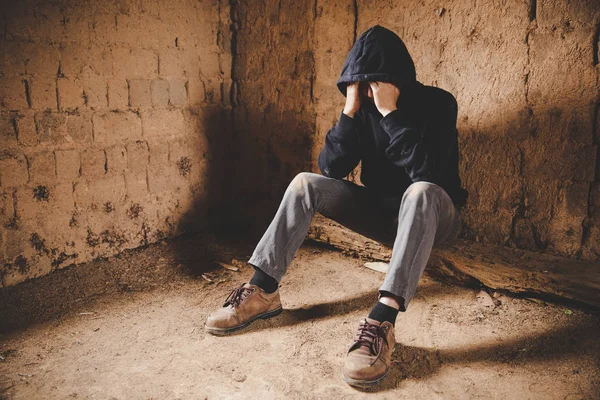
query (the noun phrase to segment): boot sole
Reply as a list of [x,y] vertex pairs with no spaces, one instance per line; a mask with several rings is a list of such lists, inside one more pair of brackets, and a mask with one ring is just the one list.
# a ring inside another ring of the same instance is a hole
[[388,367],[385,372],[382,376],[374,380],[369,381],[365,380],[359,380],[350,378],[345,376],[344,374],[343,379],[343,380],[348,384],[352,386],[364,388],[368,388],[376,385],[379,383],[388,375],[389,371],[389,367]]
[[281,306],[274,310],[260,314],[250,319],[244,323],[240,325],[234,327],[228,328],[215,328],[205,327],[206,332],[218,336],[224,336],[231,333],[241,330],[249,326],[253,322],[259,319],[268,319],[274,317],[278,315],[283,311]]

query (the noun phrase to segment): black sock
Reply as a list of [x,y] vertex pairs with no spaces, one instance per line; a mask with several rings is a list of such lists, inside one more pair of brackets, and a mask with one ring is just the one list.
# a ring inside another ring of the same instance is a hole
[[258,267],[253,266],[254,270],[255,270],[253,275],[249,283],[257,286],[262,289],[267,293],[272,293],[277,290],[279,285],[276,279],[267,274]]
[[391,323],[391,324],[395,326],[395,321],[399,311],[396,309],[380,302],[377,302],[375,306],[371,310],[368,318],[378,321],[382,322],[387,321]]

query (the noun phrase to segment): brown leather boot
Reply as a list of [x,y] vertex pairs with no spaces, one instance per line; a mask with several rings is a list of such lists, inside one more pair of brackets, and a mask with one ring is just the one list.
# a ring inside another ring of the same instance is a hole
[[281,313],[282,308],[278,289],[270,295],[257,286],[246,283],[235,289],[230,293],[222,307],[208,317],[205,326],[206,331],[212,334],[219,335],[224,335],[244,328],[257,319],[265,319],[273,317]]
[[367,387],[374,385],[381,381],[388,373],[391,363],[391,357],[395,344],[394,326],[388,321],[381,323],[372,319],[366,318],[359,326],[355,340],[348,352],[344,367],[344,381],[352,386]]

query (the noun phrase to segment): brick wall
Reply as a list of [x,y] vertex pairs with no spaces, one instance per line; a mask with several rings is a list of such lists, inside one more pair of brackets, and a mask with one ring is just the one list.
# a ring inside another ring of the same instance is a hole
[[296,174],[310,169],[315,125],[313,90],[315,76],[313,42],[315,10],[311,2],[293,0],[235,1],[232,16],[235,35],[233,78],[235,82],[237,103],[234,109],[234,142],[236,146],[232,150],[235,169],[245,178],[236,180],[235,193],[236,209],[240,214],[240,218],[250,221],[244,225],[244,231],[261,235],[273,215],[287,185]]
[[315,95],[317,123],[312,160],[316,159],[328,128],[336,121],[344,103],[335,86],[342,65],[355,37],[371,26],[380,24],[394,30],[405,42],[415,61],[418,79],[425,84],[441,87],[455,94],[459,107],[460,172],[470,196],[464,215],[461,236],[472,240],[506,245],[523,249],[542,250],[569,257],[600,260],[600,158],[597,153],[600,140],[600,73],[599,60],[600,6],[595,0],[555,1],[540,0],[500,2],[489,1],[397,2],[370,0],[317,1],[315,53],[316,74]]
[[[600,260],[600,167],[599,66],[600,6],[595,0],[578,0],[563,2],[537,0],[504,2],[447,1],[443,3],[369,0],[318,0],[314,2],[239,2],[238,11],[249,18],[238,42],[240,57],[236,57],[235,80],[240,80],[248,91],[236,111],[246,138],[259,144],[243,165],[251,165],[257,179],[248,180],[249,202],[257,202],[270,218],[286,185],[299,168],[318,170],[316,163],[326,132],[338,119],[345,102],[335,85],[343,63],[356,37],[372,25],[381,24],[397,32],[404,40],[415,61],[418,79],[425,84],[445,88],[457,97],[459,108],[460,173],[471,196],[463,214],[462,237],[478,241],[549,252],[569,257]],[[358,182],[359,168],[349,178]],[[286,120],[281,118],[282,112],[292,117]],[[274,120],[285,123],[269,125]],[[249,116],[241,112],[252,109]],[[293,125],[301,120],[305,126]],[[281,166],[294,166],[282,171]]]
[[223,174],[223,153],[228,146],[230,123],[231,58],[228,1],[178,0],[166,2],[152,0],[107,2],[99,0],[84,2],[62,1],[8,1],[2,3],[0,14],[0,196],[0,268],[3,285],[12,285],[24,279],[41,275],[63,266],[113,254],[205,225],[213,209],[224,199]]
[[229,216],[229,222],[245,222],[242,232],[261,233],[272,216],[286,186],[297,172],[314,169],[326,130],[336,122],[345,101],[334,86],[344,60],[356,36],[377,22],[397,32],[406,42],[422,82],[449,90],[458,98],[462,179],[471,196],[465,211],[461,236],[476,240],[600,261],[599,57],[600,9],[595,0],[495,2],[450,0],[445,3],[371,0],[299,1],[288,0],[176,1],[143,0],[89,1],[83,5],[70,1],[13,1],[3,2],[0,18],[0,259],[3,286],[64,266],[111,254],[210,224],[210,216]]

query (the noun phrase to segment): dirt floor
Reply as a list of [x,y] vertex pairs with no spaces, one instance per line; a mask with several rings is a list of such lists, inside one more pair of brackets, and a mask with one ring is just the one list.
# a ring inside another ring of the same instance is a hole
[[491,298],[471,289],[456,287],[423,278],[417,296],[406,313],[400,314],[396,326],[396,347],[391,373],[379,387],[361,391],[346,385],[341,378],[342,363],[360,318],[367,315],[384,275],[363,267],[363,261],[330,250],[306,245],[299,253],[281,287],[284,312],[272,320],[258,322],[245,331],[230,337],[213,337],[202,330],[207,315],[224,300],[230,289],[247,280],[252,270],[242,265],[240,272],[230,271],[216,265],[213,260],[245,260],[252,248],[240,244],[212,246],[209,239],[183,238],[55,273],[0,292],[0,399],[55,399],[78,398],[119,399],[349,399],[372,398],[419,399],[600,399],[600,344],[598,337],[600,318],[578,310],[495,294]]

